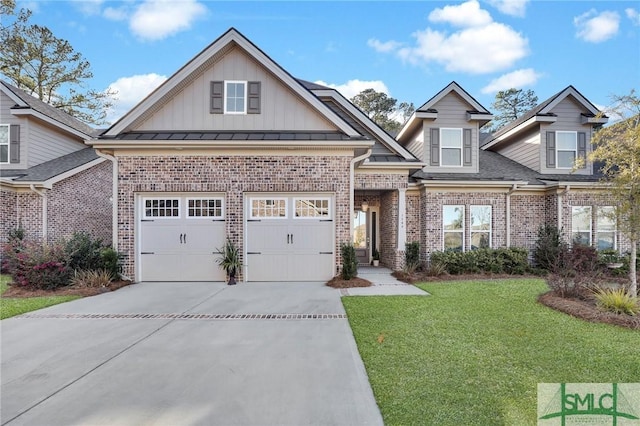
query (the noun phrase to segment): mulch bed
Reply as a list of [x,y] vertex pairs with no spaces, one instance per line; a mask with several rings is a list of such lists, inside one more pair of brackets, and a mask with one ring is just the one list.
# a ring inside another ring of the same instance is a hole
[[328,281],[326,285],[333,288],[347,288],[364,287],[368,287],[373,284],[369,281],[362,278],[356,277],[350,280],[344,280],[341,276],[337,276]]
[[599,323],[606,323],[633,329],[640,329],[640,316],[632,316],[624,314],[617,314],[600,310],[596,305],[595,301],[591,299],[585,299],[567,298],[556,295],[554,292],[550,291],[543,294],[538,297],[538,302],[546,306],[567,314],[590,322]]
[[54,290],[50,290],[32,289],[27,287],[11,286],[3,293],[1,297],[6,298],[22,298],[39,297],[62,296],[77,296],[86,297],[117,290],[118,289],[132,284],[132,282],[127,280],[112,281],[107,287],[87,288],[89,287],[74,287],[72,286],[64,287]]

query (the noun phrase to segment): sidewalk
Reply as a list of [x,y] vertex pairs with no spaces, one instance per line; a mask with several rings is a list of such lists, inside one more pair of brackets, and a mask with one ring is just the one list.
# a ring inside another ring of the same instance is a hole
[[392,271],[386,267],[358,266],[358,277],[365,279],[373,283],[371,287],[362,287],[341,289],[341,296],[374,296],[397,295],[417,295],[426,296],[430,294],[415,286],[398,280],[391,275]]

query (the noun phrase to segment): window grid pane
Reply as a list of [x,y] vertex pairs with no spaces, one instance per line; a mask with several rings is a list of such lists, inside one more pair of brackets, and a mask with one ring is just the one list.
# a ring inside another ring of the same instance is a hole
[[226,112],[232,112],[243,113],[245,110],[245,83],[241,82],[228,82],[226,85]]
[[491,247],[491,234],[492,212],[492,208],[489,204],[485,206],[471,206],[470,209],[471,221],[470,225],[471,235],[471,249],[483,248],[487,248]]
[[615,249],[616,247],[616,227],[615,208],[611,206],[597,207],[596,230],[597,231],[596,238],[596,245],[598,250]]
[[146,199],[145,202],[145,218],[158,217],[179,217],[179,199]]
[[251,217],[256,218],[286,218],[286,200],[282,199],[253,199],[251,202]]
[[0,125],[0,163],[9,163],[9,125]]
[[295,217],[307,218],[316,217],[329,217],[329,199],[299,199],[295,201]]
[[573,132],[556,132],[557,164],[559,168],[573,168],[577,154],[577,133]]
[[574,244],[591,245],[592,219],[592,208],[589,206],[574,206],[572,209],[572,240]]
[[443,206],[443,249],[446,251],[464,251],[464,206],[459,205],[457,206]]
[[213,199],[188,199],[188,217],[202,217],[223,218],[222,199],[218,198]]

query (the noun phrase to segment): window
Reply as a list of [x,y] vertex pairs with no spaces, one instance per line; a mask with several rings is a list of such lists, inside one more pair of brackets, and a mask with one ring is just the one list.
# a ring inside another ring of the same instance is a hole
[[462,166],[462,129],[446,128],[442,128],[440,131],[440,147],[441,151],[440,156],[441,160],[440,165],[445,166]]
[[572,242],[575,244],[591,245],[592,223],[592,206],[572,206]]
[[471,222],[470,226],[471,240],[471,248],[472,250],[480,248],[491,248],[491,235],[492,213],[492,207],[489,205],[480,205],[476,206],[472,205],[470,208],[470,214]]
[[570,169],[574,167],[575,160],[577,156],[577,132],[558,131],[556,134],[556,163],[558,168],[566,168]]
[[223,219],[223,202],[222,198],[191,198],[187,200],[188,209],[187,207],[187,218],[206,218]]
[[0,125],[0,163],[9,163],[9,149],[10,145],[9,140],[9,125]]
[[465,207],[461,205],[445,205],[443,208],[443,250],[448,251],[464,251],[464,211]]
[[615,208],[611,206],[597,207],[596,228],[596,248],[599,250],[612,249],[616,249],[616,225]]
[[145,205],[145,218],[164,217],[172,217],[176,218],[180,217],[179,208],[179,199],[164,199],[155,198],[153,199],[147,199],[144,201]]
[[246,114],[246,82],[242,81],[225,81],[224,110],[225,114]]
[[295,199],[295,218],[330,218],[330,213],[329,208],[330,204],[328,198],[323,198],[319,199]]
[[255,198],[251,200],[251,218],[287,218],[287,200],[283,198],[274,199],[274,198]]

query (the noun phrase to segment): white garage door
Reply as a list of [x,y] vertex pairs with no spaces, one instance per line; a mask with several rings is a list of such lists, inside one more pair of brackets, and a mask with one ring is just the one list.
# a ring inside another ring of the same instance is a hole
[[215,253],[225,242],[224,199],[220,196],[196,194],[198,195],[173,195],[142,197],[139,211],[140,219],[140,281],[224,281],[225,277],[224,272],[217,266]]
[[334,276],[334,237],[333,198],[326,195],[294,195],[272,196],[257,195],[247,197],[246,203],[247,209],[246,261],[247,280],[252,281],[319,281],[328,280]]

